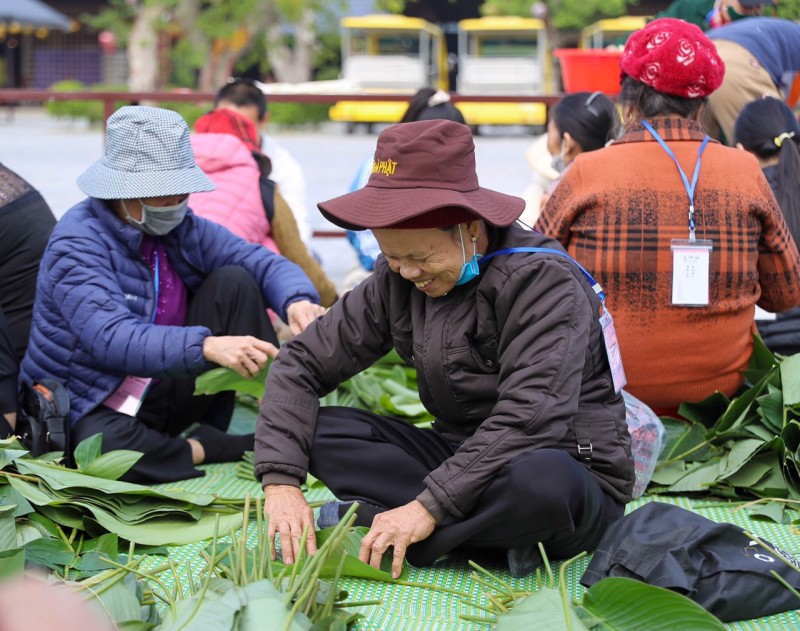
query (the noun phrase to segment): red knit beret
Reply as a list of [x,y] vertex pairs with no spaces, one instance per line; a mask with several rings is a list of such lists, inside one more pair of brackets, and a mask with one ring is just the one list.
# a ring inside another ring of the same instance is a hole
[[700,98],[708,96],[722,84],[725,67],[712,41],[695,25],[675,18],[660,18],[630,35],[620,60],[621,79],[627,75],[662,93],[685,98]]

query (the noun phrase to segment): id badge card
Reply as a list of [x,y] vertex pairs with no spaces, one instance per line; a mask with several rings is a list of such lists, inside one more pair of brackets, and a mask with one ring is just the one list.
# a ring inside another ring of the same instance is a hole
[[104,401],[104,405],[114,410],[132,417],[136,417],[140,409],[148,390],[152,380],[151,378],[128,376],[112,394]]
[[612,375],[613,385],[617,394],[621,391],[627,382],[618,341],[612,317],[609,311],[604,306],[600,321],[604,338],[607,357]]
[[672,239],[671,248],[673,265],[672,274],[672,304],[678,306],[702,307],[709,305],[710,259],[710,254],[712,250],[712,240],[700,239],[693,241],[681,239]]

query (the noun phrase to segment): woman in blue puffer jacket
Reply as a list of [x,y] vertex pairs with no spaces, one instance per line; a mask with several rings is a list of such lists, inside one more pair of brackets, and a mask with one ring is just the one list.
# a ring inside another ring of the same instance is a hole
[[[253,447],[253,435],[235,436],[226,433],[235,404],[232,392],[209,396],[193,396],[195,376],[215,365],[228,367],[247,377],[255,376],[277,352],[277,341],[265,311],[272,307],[296,334],[323,312],[316,289],[299,267],[262,247],[245,242],[221,226],[194,216],[188,207],[188,194],[213,189],[213,184],[195,164],[186,123],[175,111],[128,105],[108,119],[105,154],[79,178],[78,185],[89,197],[70,209],[54,229],[40,266],[30,343],[20,371],[23,388],[48,380],[62,385],[69,394],[73,444],[101,432],[104,451],[124,448],[145,454],[124,477],[132,481],[169,481],[201,475],[194,464],[234,460]],[[180,435],[195,423],[200,423],[186,438]]]

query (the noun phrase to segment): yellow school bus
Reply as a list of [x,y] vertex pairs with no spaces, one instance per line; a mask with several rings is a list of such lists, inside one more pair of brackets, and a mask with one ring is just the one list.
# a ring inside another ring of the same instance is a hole
[[[461,20],[458,24],[458,58],[457,93],[464,95],[531,95],[553,92],[553,70],[545,25],[543,20],[513,16],[488,16],[479,18]],[[547,114],[546,106],[540,103],[465,102],[457,104],[469,125],[489,124],[542,126],[546,124]]]
[[[422,19],[398,15],[370,15],[358,17],[345,17],[340,22],[342,37],[342,78],[351,89],[360,94],[406,94],[410,96],[425,86],[448,90],[447,53],[444,33],[439,27]],[[349,131],[357,123],[383,123],[399,121],[408,106],[404,101],[382,101],[378,98],[374,101],[341,101],[334,104],[329,111],[330,120],[347,122]]]
[[630,34],[644,27],[650,18],[646,16],[623,16],[623,17],[599,20],[583,29],[580,36],[580,48],[589,49],[602,49],[612,46],[622,48]]
[[[371,15],[343,18],[340,23],[342,34],[342,78],[347,86],[360,94],[376,94],[375,101],[339,101],[329,109],[330,120],[346,122],[350,132],[358,124],[399,122],[408,105],[403,101],[380,101],[379,94],[412,94],[426,86],[448,91],[448,68],[445,36],[440,28],[422,19],[396,15]],[[467,95],[528,95],[553,92],[552,65],[544,22],[538,19],[515,17],[482,17],[458,22],[457,93]],[[480,125],[522,125],[539,127],[546,124],[546,106],[540,103],[458,102],[456,106],[464,116],[466,123],[475,128]]]

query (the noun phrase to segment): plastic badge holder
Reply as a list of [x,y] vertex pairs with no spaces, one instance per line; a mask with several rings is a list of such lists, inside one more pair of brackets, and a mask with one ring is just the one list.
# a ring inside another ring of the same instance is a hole
[[626,420],[632,440],[631,446],[635,469],[635,480],[633,492],[634,499],[642,496],[652,476],[664,442],[665,429],[659,417],[643,402],[623,389],[622,393],[626,409]]

